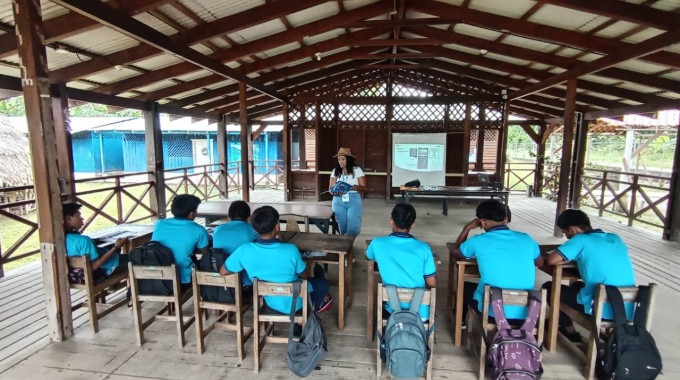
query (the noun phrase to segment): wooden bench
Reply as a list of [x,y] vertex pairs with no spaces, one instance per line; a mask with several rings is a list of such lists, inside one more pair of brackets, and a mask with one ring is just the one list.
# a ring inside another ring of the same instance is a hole
[[[99,319],[112,312],[126,303],[127,299],[124,297],[120,300],[111,304],[106,303],[107,290],[118,290],[127,287],[128,276],[127,272],[114,273],[99,281],[95,282],[93,275],[93,271],[89,256],[86,255],[78,257],[67,257],[69,268],[76,268],[84,270],[85,284],[69,284],[70,289],[77,289],[85,291],[86,295],[85,301],[76,304],[72,306],[72,311],[87,306],[90,320],[90,325],[94,333],[98,332],[99,327],[98,323]],[[99,311],[98,307],[104,310]]]

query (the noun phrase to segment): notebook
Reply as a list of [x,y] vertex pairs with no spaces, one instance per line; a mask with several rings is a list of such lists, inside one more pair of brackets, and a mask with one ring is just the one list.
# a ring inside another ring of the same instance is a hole
[[352,185],[346,182],[342,181],[337,181],[330,191],[334,193],[342,193],[342,194],[346,193],[351,189]]

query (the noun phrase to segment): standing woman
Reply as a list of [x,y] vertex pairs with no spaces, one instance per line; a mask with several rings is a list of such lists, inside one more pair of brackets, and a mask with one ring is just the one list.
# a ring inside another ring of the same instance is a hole
[[360,234],[363,211],[363,205],[359,191],[365,189],[366,185],[366,181],[364,173],[355,163],[355,158],[351,153],[350,148],[343,148],[341,147],[336,155],[338,164],[331,174],[329,186],[329,190],[333,188],[337,181],[343,181],[348,183],[352,186],[348,193],[330,192],[333,195],[332,208],[339,226],[340,234],[356,236]]

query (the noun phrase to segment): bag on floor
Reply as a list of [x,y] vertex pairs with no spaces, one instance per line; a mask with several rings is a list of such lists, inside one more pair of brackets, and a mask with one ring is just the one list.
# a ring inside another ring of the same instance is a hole
[[[224,265],[228,255],[224,250],[217,248],[213,248],[201,256],[201,258],[198,263],[198,270],[206,272],[219,273],[221,267]],[[235,301],[235,292],[234,288],[200,285],[200,292],[202,300],[206,301],[233,304]]]
[[[541,363],[542,352],[533,333],[540,316],[541,302],[536,292],[530,292],[530,298],[528,316],[520,329],[513,329],[509,324],[505,316],[502,293],[501,288],[491,287],[491,304],[498,331],[491,343],[487,342],[486,364],[490,370],[492,379],[505,380],[516,380],[539,379],[543,371]],[[484,339],[488,339],[484,333]]]
[[[130,261],[133,265],[146,266],[169,266],[175,263],[174,257],[171,250],[157,241],[150,241],[143,245],[135,248],[130,253]],[[142,279],[138,280],[139,290],[139,294],[148,295],[158,295],[167,296],[173,294],[172,280],[164,280]]]
[[430,349],[427,344],[430,335],[434,329],[434,323],[427,332],[419,314],[419,310],[425,290],[424,288],[416,288],[412,297],[409,310],[401,310],[399,299],[396,286],[390,285],[384,285],[388,295],[388,301],[393,311],[388,320],[385,329],[385,334],[381,338],[379,330],[377,333],[381,343],[380,348],[381,359],[386,366],[389,373],[393,376],[399,378],[415,378],[423,375],[430,357]]
[[[327,353],[327,340],[320,319],[315,311],[311,308],[308,317],[298,341],[294,341],[294,321],[296,310],[297,299],[300,293],[301,281],[293,282],[293,296],[290,317],[290,326],[287,353],[287,363],[289,370],[299,377],[306,377],[311,373],[325,357]],[[309,303],[312,304],[310,298]]]
[[650,290],[648,286],[640,286],[633,324],[627,322],[625,307],[622,296],[617,287],[611,286],[606,286],[607,297],[614,313],[615,321],[615,326],[612,333],[608,338],[604,347],[604,352],[598,360],[598,378],[602,380],[619,379],[652,380],[658,376],[662,369],[662,362],[660,354],[653,338],[646,328]]

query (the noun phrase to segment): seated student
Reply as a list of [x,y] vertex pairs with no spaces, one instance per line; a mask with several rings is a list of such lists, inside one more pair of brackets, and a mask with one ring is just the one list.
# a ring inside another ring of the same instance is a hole
[[[284,283],[292,282],[306,277],[306,266],[297,247],[290,243],[282,243],[277,237],[279,230],[279,214],[272,206],[264,206],[255,210],[252,216],[252,227],[260,234],[257,242],[243,244],[230,255],[220,270],[221,275],[245,271],[250,278],[257,278],[261,281]],[[326,311],[332,303],[332,299],[328,293],[329,287],[328,281],[315,273],[315,277],[308,279],[310,295],[316,311]],[[289,314],[291,309],[292,297],[278,296],[264,296],[265,306],[277,313]],[[302,298],[297,299],[296,310],[300,310],[302,306]]]
[[[537,266],[543,265],[538,244],[528,234],[510,230],[507,225],[509,220],[508,207],[502,203],[495,200],[488,200],[479,204],[476,209],[476,217],[463,228],[456,242],[457,247],[452,254],[458,259],[477,258],[481,278],[478,284],[465,281],[464,286],[463,304],[481,311],[483,299],[484,286],[487,284],[504,289],[534,290]],[[527,308],[519,306],[505,306],[506,317],[513,322],[526,318]],[[482,228],[485,232],[468,238],[469,232],[477,228]],[[467,307],[463,311],[463,321],[466,321]]]
[[[258,241],[259,235],[248,221],[251,215],[251,211],[249,205],[241,200],[231,202],[228,212],[230,221],[215,228],[213,235],[213,248],[218,248],[223,250],[230,255],[239,247],[245,243]],[[252,285],[252,281],[246,273],[242,277],[242,284],[247,286]]]
[[92,239],[80,233],[84,221],[80,211],[82,205],[77,203],[63,203],[62,209],[65,233],[65,243],[67,256],[74,257],[89,255],[95,281],[100,280],[114,273],[127,272],[128,256],[119,254],[122,247],[127,243],[127,239],[118,239],[110,249],[105,248],[101,249],[96,246]]
[[[391,213],[390,225],[392,230],[390,235],[373,239],[367,248],[366,257],[377,262],[383,283],[405,288],[421,288],[425,287],[436,288],[436,269],[432,251],[427,243],[418,240],[409,233],[415,225],[416,211],[411,204],[396,204]],[[430,311],[429,306],[421,305],[419,312],[422,320],[428,320]],[[388,302],[383,306],[388,314],[393,312]],[[402,310],[410,307],[410,303],[401,303]]]
[[173,254],[176,266],[178,267],[180,282],[183,289],[189,287],[191,283],[191,271],[194,266],[194,258],[195,253],[205,253],[208,247],[209,241],[208,233],[205,228],[194,221],[196,217],[198,207],[201,202],[199,198],[193,195],[185,194],[174,196],[171,205],[171,211],[174,217],[160,220],[156,223],[152,235],[151,240],[159,242],[171,250]]
[[[635,286],[635,281],[633,267],[629,257],[627,247],[618,235],[604,232],[600,229],[592,229],[588,216],[581,210],[569,209],[562,212],[559,216],[556,223],[569,240],[560,246],[554,251],[547,253],[546,265],[556,265],[573,260],[577,265],[579,273],[584,281],[577,281],[570,285],[561,285],[560,302],[583,313],[591,315],[596,287],[600,284],[616,286]],[[574,329],[572,321],[566,313],[560,312],[559,319],[559,331],[570,340],[576,342],[581,341],[581,335]],[[603,319],[613,319],[613,312],[607,303],[603,310]],[[552,282],[545,282],[543,286],[550,293]],[[633,304],[626,304],[627,311],[631,316]]]

